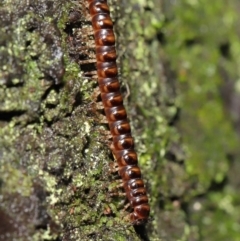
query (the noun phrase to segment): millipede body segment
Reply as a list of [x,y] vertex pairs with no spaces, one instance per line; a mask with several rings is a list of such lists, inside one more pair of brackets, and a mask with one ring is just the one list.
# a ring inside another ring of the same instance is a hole
[[150,209],[147,195],[141,175],[140,169],[138,166],[138,160],[137,155],[134,149],[134,141],[131,135],[131,130],[126,111],[123,105],[123,98],[120,92],[120,86],[118,78],[118,73],[116,61],[117,55],[115,45],[115,36],[113,30],[113,26],[108,5],[106,0],[87,0],[89,5],[89,11],[93,28],[96,49],[97,72],[98,82],[101,94],[101,98],[103,103],[105,114],[107,118],[112,138],[111,150],[118,164],[118,171],[123,181],[123,186],[133,211],[130,215],[130,220],[132,224],[140,224],[145,222],[148,220]]

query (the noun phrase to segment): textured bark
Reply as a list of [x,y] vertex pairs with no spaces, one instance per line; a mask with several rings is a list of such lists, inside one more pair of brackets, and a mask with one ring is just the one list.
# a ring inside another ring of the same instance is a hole
[[[29,1],[5,0],[0,3],[0,184],[0,240],[9,241],[47,240],[76,241],[102,240],[106,241],[147,240],[155,241],[200,240],[200,232],[195,222],[191,223],[193,210],[190,208],[196,204],[195,196],[208,192],[209,183],[215,181],[213,173],[206,178],[190,171],[196,166],[209,159],[210,153],[205,159],[200,154],[199,163],[189,162],[185,163],[187,147],[182,145],[181,134],[189,138],[190,146],[194,136],[199,135],[199,129],[188,128],[195,125],[196,119],[192,118],[188,103],[183,101],[182,93],[187,92],[184,88],[192,89],[185,82],[180,84],[177,80],[196,77],[183,68],[179,70],[174,58],[186,50],[178,51],[178,41],[182,36],[182,41],[191,41],[180,33],[173,41],[172,36],[179,21],[171,16],[172,6],[171,1],[109,0],[117,38],[117,49],[119,54],[120,78],[125,99],[125,103],[131,123],[139,156],[139,161],[148,190],[151,203],[151,220],[145,226],[133,227],[124,219],[128,215],[121,202],[125,197],[110,195],[116,190],[118,175],[110,173],[110,166],[113,162],[105,133],[106,125],[102,123],[102,114],[97,110],[93,93],[97,85],[95,81],[82,78],[78,64],[70,57],[72,49],[68,33],[69,21],[69,13],[74,10],[79,12],[84,20],[84,12],[81,8],[82,1],[49,1],[45,0]],[[185,108],[184,123],[179,123],[179,114],[182,102]],[[227,146],[219,155],[219,159],[234,149],[234,143],[231,148]],[[226,133],[231,133],[230,126],[226,124]],[[219,174],[226,175],[226,171],[219,168]],[[208,133],[203,130],[203,139]],[[198,103],[193,98],[190,103]],[[228,162],[224,158],[223,167]],[[197,138],[200,147],[204,146]],[[228,139],[235,140],[231,134]],[[194,154],[202,153],[196,150]],[[172,72],[173,67],[178,71]],[[170,43],[170,48],[165,41]]]

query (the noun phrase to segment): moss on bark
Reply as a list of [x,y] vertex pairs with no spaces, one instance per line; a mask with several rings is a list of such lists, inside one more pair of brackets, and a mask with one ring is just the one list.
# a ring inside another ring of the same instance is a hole
[[[201,4],[196,1],[161,1],[157,0],[141,1],[137,0],[123,1],[109,0],[117,38],[117,47],[119,55],[120,78],[139,156],[139,161],[149,192],[151,207],[151,220],[146,226],[134,229],[124,218],[127,214],[121,205],[122,197],[113,197],[110,193],[117,184],[116,177],[109,172],[109,164],[113,161],[104,135],[105,127],[101,122],[101,115],[96,110],[92,94],[97,83],[84,79],[81,75],[79,67],[69,56],[68,36],[65,30],[70,9],[80,10],[80,1],[28,1],[6,0],[0,3],[0,198],[0,240],[10,241],[17,240],[64,240],[68,241],[111,240],[118,241],[122,240],[181,241],[209,240],[209,235],[215,240],[237,240],[239,231],[238,212],[239,195],[236,189],[239,183],[238,175],[231,175],[238,165],[239,153],[237,146],[238,117],[232,104],[237,102],[239,77],[236,66],[239,61],[239,35],[232,25],[237,26],[236,11],[238,4],[233,0],[229,1],[227,7],[220,1],[210,5],[205,1]],[[229,100],[225,87],[232,87],[234,99]],[[217,23],[221,18],[224,28],[219,28]]]

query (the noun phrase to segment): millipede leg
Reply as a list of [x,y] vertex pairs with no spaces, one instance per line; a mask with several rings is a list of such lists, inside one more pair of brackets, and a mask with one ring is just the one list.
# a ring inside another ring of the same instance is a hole
[[95,79],[96,81],[97,78],[96,71],[91,71],[89,72],[84,72],[82,76],[83,78],[91,80]]
[[118,172],[119,168],[118,169],[118,164],[115,162],[111,162],[109,165],[110,171],[112,173],[114,173]]
[[127,203],[124,207],[124,209],[125,211],[131,207],[130,203]]
[[102,134],[101,141],[107,146],[109,146],[110,145],[112,140],[111,141],[112,137],[109,131],[110,130],[102,129],[98,131]]
[[108,194],[110,194],[110,196],[111,196],[114,197],[112,196],[126,197],[126,193],[120,192],[112,192]]
[[99,87],[96,87],[93,91],[92,95],[91,96],[94,101],[97,102],[99,98],[101,93]]
[[102,110],[104,108],[102,102],[95,102],[94,100],[94,106],[96,110]]
[[127,100],[130,95],[130,89],[128,84],[126,82],[126,88],[127,92],[125,96],[124,97],[125,100]]

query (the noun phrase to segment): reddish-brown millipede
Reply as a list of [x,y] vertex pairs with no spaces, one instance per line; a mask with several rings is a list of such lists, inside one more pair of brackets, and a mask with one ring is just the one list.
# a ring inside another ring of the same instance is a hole
[[87,0],[89,4],[89,11],[93,28],[96,51],[97,71],[98,82],[105,113],[112,136],[111,150],[118,164],[118,172],[122,179],[125,192],[128,199],[133,210],[129,216],[131,223],[135,225],[142,224],[148,220],[150,209],[148,202],[147,192],[141,177],[141,172],[138,166],[138,160],[137,155],[134,149],[134,141],[131,135],[131,130],[126,111],[123,105],[123,99],[120,90],[120,86],[118,78],[118,73],[116,61],[117,56],[115,46],[115,36],[113,30],[113,26],[108,5],[106,0]]

